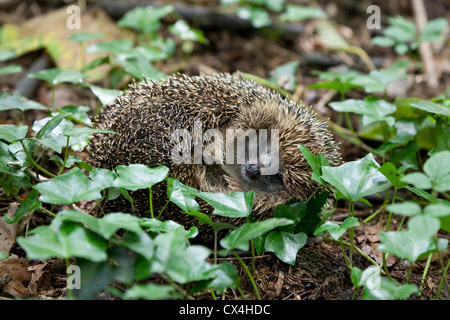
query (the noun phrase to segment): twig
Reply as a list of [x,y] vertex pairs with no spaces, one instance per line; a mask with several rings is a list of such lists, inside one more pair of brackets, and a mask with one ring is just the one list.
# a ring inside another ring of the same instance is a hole
[[[438,84],[438,80],[436,71],[434,67],[433,58],[433,54],[431,44],[428,42],[422,42],[419,48],[421,56],[422,61],[424,66],[424,70],[427,77],[427,83],[428,87],[433,88],[437,88]],[[423,0],[412,0],[412,4],[414,16],[418,31],[420,32],[427,22],[427,17],[425,8]]]

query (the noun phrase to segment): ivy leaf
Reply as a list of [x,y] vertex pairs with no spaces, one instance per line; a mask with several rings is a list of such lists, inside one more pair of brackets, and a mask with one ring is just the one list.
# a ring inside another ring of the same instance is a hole
[[20,95],[11,95],[0,99],[0,111],[3,111],[17,109],[22,111],[23,112],[29,110],[49,110],[49,109],[41,104],[36,102],[32,100],[30,100]]
[[245,251],[249,250],[249,241],[277,227],[281,226],[285,226],[293,223],[293,221],[288,219],[282,218],[273,218],[253,223],[246,223],[234,230],[224,238],[220,240],[221,246],[228,250],[237,249],[243,250]]
[[409,298],[412,294],[421,292],[416,286],[412,284],[399,285],[393,281],[385,277],[380,277],[378,282],[378,286],[371,287],[367,286],[364,289],[362,296],[362,300],[384,300],[405,299]]
[[214,207],[213,215],[214,214],[222,216],[235,218],[238,217],[246,217],[250,215],[252,211],[253,204],[254,190],[249,192],[234,192],[231,194],[218,193],[206,192],[200,192],[196,195],[200,198],[204,200]]
[[433,154],[425,163],[423,167],[424,171],[432,182],[432,189],[439,192],[445,192],[450,190],[450,165],[449,167],[450,159],[450,151],[444,150]]
[[164,180],[167,176],[169,170],[166,166],[161,166],[154,168],[150,168],[144,165],[138,164],[132,164],[127,166],[121,165],[117,166],[116,170],[118,177],[113,181],[113,186],[117,188],[124,188],[128,190],[135,191],[139,189],[143,189],[150,188],[154,185]]
[[215,272],[215,278],[211,280],[207,280],[201,281],[191,290],[191,293],[199,292],[208,288],[214,288],[216,292],[220,294],[227,288],[235,288],[239,286],[241,281],[236,267],[232,264],[226,261],[225,261],[220,264],[218,268]]
[[265,241],[265,250],[272,252],[281,260],[287,264],[294,265],[298,251],[306,244],[307,238],[306,233],[301,233],[295,234],[286,232],[272,231],[268,236]]
[[37,78],[46,81],[51,84],[54,85],[65,82],[70,83],[82,83],[85,75],[75,70],[64,70],[56,68],[51,68],[53,69],[48,69],[39,71],[28,75],[28,77],[33,78]]
[[316,156],[305,146],[301,145],[299,145],[299,147],[303,155],[313,170],[312,176],[311,178],[315,181],[326,187],[327,187],[327,183],[321,178],[322,172],[322,167],[327,166],[331,166],[328,162],[326,158],[321,154],[320,154]]
[[195,200],[196,196],[199,192],[194,188],[190,187],[183,184],[176,179],[168,177],[168,181],[167,192],[167,196],[170,201],[174,203],[181,208],[184,212],[188,212],[191,210],[200,211],[200,206]]
[[409,260],[410,262],[414,262],[419,258],[427,254],[437,250],[442,250],[446,248],[448,243],[448,239],[438,239],[438,249],[436,247],[434,239],[421,237],[418,233],[411,230],[403,230],[395,232],[394,231],[384,232],[380,232],[381,243],[377,249],[381,251],[389,253],[401,258]]
[[19,207],[11,217],[7,214],[4,215],[4,220],[8,223],[16,223],[22,219],[26,214],[40,208],[42,204],[38,199],[38,192],[35,190],[31,190],[22,202],[21,202]]
[[86,201],[99,199],[102,197],[100,192],[103,188],[100,184],[90,181],[86,175],[78,168],[74,168],[66,173],[56,177],[49,181],[42,182],[32,186],[41,194],[40,201],[55,204],[71,204],[85,199]]
[[193,245],[188,247],[186,243],[186,236],[184,230],[178,228],[168,233],[163,233],[157,236],[154,241],[156,247],[154,256],[152,260],[151,270],[158,273],[163,272],[167,274],[172,280],[183,284],[188,282],[208,279],[212,278],[211,271],[215,268],[205,262],[210,253],[209,249],[203,246]]
[[363,158],[359,160],[345,163],[338,167],[322,167],[323,173],[321,178],[328,182],[332,185],[350,201],[356,201],[365,196],[377,193],[385,190],[391,187],[391,183],[387,180],[385,176],[378,171],[379,165],[374,159],[372,154],[370,153]]
[[107,246],[107,242],[87,230],[80,224],[67,221],[61,224],[56,232],[49,226],[41,226],[32,230],[33,235],[25,238],[23,237],[16,238],[19,245],[26,251],[28,259],[47,259],[53,257],[69,258],[76,257],[85,258],[96,262],[105,261],[107,258],[106,252]]
[[341,225],[339,225],[330,221],[327,221],[317,228],[314,233],[315,236],[323,232],[324,231],[328,231],[333,239],[338,241],[340,237],[350,228],[355,227],[359,225],[358,219],[354,217],[348,217],[343,221]]
[[15,125],[3,124],[5,125],[0,125],[0,139],[10,142],[17,140],[20,140],[25,138],[28,131],[28,126],[26,125]]

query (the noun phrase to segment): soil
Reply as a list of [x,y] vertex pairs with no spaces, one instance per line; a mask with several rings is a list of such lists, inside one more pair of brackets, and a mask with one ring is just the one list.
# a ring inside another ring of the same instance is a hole
[[[337,116],[330,108],[325,107],[321,100],[328,92],[324,90],[307,89],[307,86],[318,81],[316,76],[311,75],[310,70],[324,70],[344,64],[319,43],[310,22],[303,22],[303,31],[294,39],[285,39],[263,32],[239,32],[222,29],[203,30],[210,41],[209,45],[195,45],[193,54],[179,71],[190,75],[202,72],[232,72],[239,71],[254,74],[267,79],[274,68],[289,61],[301,60],[294,97],[315,108],[317,113],[335,120]],[[255,279],[262,298],[270,300],[350,300],[355,289],[350,280],[350,273],[344,261],[340,245],[327,239],[316,239],[311,237],[308,245],[299,250],[295,266],[286,265],[269,252],[255,259]],[[354,45],[363,48],[378,66],[389,66],[396,57],[391,48],[382,48],[369,45],[370,32],[366,27],[366,5],[358,1],[317,1],[339,27],[340,32]],[[15,288],[16,297],[52,298],[59,299],[65,296],[65,263],[59,259],[44,261],[24,261],[25,253],[17,246],[13,246],[11,253],[16,254],[22,269],[35,268],[36,277],[25,280]],[[430,89],[418,72],[413,86],[401,89],[405,96],[429,99],[443,92],[450,83],[450,51],[447,38],[447,46],[438,47],[434,62],[440,73],[439,88]],[[57,1],[11,1],[11,5],[0,14],[0,25],[7,23],[19,23],[54,9],[60,6]],[[380,258],[375,250],[379,240],[378,233],[385,227],[386,215],[380,214],[355,231],[355,243],[364,252],[376,260]],[[59,86],[55,94],[60,104],[91,105],[93,113],[97,106],[96,98],[85,90],[71,87]],[[29,53],[13,61],[22,66],[23,72],[0,78],[0,88],[4,91],[12,91],[34,61],[45,53],[40,51]],[[435,297],[441,277],[439,260],[434,258],[420,296],[414,295],[409,299],[429,299]],[[390,1],[388,5],[381,1],[375,1],[382,9],[382,22],[386,23],[386,17],[400,14],[412,19],[410,3],[406,1]],[[406,281],[409,266],[402,260],[392,258],[389,262],[390,274],[402,284]],[[425,1],[429,20],[446,14],[449,19],[449,7],[444,0]],[[338,137],[344,161],[350,161],[364,156],[367,152]],[[48,106],[52,91],[42,83],[30,98]],[[365,219],[378,209],[382,200],[372,199],[373,207],[361,205],[355,215],[360,219]],[[419,261],[413,265],[410,282],[420,286],[425,261]],[[238,265],[243,283],[243,290],[251,300],[255,298],[254,291],[243,270]],[[346,218],[348,205],[345,201],[338,201],[335,221],[341,221]],[[355,251],[353,264],[363,270],[371,264]],[[13,112],[0,116],[0,123],[16,123],[18,115]],[[24,122],[29,123],[46,116],[39,112],[28,111]],[[49,222],[35,214],[29,222],[28,229]],[[226,290],[219,299],[242,299],[235,290]],[[356,55],[347,56],[360,71],[368,71]],[[87,1],[88,10],[100,7],[100,1]],[[212,299],[208,292],[194,295],[194,299]],[[9,281],[0,274],[0,290]],[[450,294],[443,289],[440,299],[450,299]],[[157,66],[167,73],[172,67],[162,64]],[[90,156],[86,152],[77,154],[82,160]],[[358,91],[350,93],[348,97],[358,98]],[[446,262],[449,258],[448,251],[441,256]],[[413,198],[413,194],[405,193],[403,199]],[[401,221],[394,217],[392,228]],[[450,238],[448,233],[440,233],[440,237]],[[356,291],[356,300],[361,296],[361,290]],[[12,296],[7,294],[0,294],[0,299]],[[376,146],[376,142],[364,141],[369,145]],[[199,3],[207,6],[207,0]],[[0,207],[10,205],[1,202]],[[359,123],[353,118],[356,128]],[[234,258],[227,259],[235,264]],[[395,99],[395,94],[387,98]],[[348,247],[344,249],[348,257]],[[105,299],[113,299],[106,294]],[[7,64],[0,62],[0,67]]]

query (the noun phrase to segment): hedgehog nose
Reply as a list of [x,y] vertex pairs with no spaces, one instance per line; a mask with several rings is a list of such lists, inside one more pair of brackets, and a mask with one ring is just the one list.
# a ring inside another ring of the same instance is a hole
[[246,166],[245,170],[248,177],[252,180],[257,180],[261,175],[261,173],[258,164],[246,164]]

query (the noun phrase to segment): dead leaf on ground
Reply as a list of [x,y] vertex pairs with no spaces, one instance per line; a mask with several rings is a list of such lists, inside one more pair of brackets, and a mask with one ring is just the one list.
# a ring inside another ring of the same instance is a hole
[[54,296],[55,291],[52,285],[51,281],[51,277],[49,269],[49,265],[46,263],[30,266],[27,271],[31,271],[31,280],[28,286],[29,294],[32,296],[37,296],[50,297]]
[[[9,254],[9,252],[15,242],[17,228],[17,224],[13,223],[14,224],[7,224],[3,217],[0,220],[0,251],[5,254]],[[10,217],[14,214],[19,207],[19,203],[11,203],[7,213]]]
[[[366,225],[363,225],[355,228],[361,233],[355,237],[356,242],[363,252],[375,260],[379,264],[383,264],[382,256],[382,252],[376,249],[380,243],[380,232],[385,230],[383,226],[375,225],[370,226]],[[390,267],[395,264],[397,258],[392,255],[387,255],[386,262],[387,267]]]
[[10,277],[10,281],[3,286],[2,291],[14,297],[23,298],[29,295],[26,285],[30,282],[31,278],[31,271],[28,271],[29,264],[25,258],[19,258],[15,255],[12,255],[8,258],[0,261],[0,277],[5,279]]

